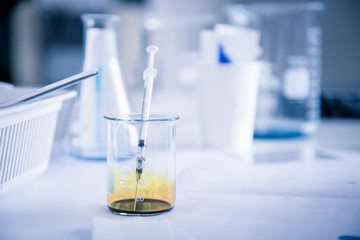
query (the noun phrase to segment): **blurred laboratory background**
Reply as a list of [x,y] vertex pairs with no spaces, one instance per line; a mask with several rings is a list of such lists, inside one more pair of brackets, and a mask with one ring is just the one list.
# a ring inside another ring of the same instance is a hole
[[[198,109],[185,107],[193,104],[191,98],[196,90],[196,78],[193,67],[200,53],[199,38],[200,32],[205,29],[213,29],[215,24],[221,23],[225,24],[232,23],[225,6],[231,3],[266,3],[271,1],[196,0],[169,1],[165,0],[19,0],[1,0],[0,5],[0,80],[19,86],[41,86],[80,72],[84,61],[84,31],[80,16],[84,13],[107,13],[119,15],[121,19],[119,34],[119,54],[121,69],[133,111],[139,111],[141,95],[137,94],[142,88],[142,75],[146,62],[145,45],[150,44],[157,44],[160,49],[156,64],[159,72],[154,88],[154,110],[161,109],[179,114],[187,128],[179,132],[180,136],[197,133],[199,127],[194,116]],[[320,87],[322,117],[360,117],[360,2],[356,0],[323,0],[320,8],[321,14],[322,41],[319,46],[321,77],[321,89]],[[202,140],[195,138],[186,140],[189,145],[201,145]],[[301,65],[303,60],[295,55],[291,61]],[[276,1],[284,3],[292,3],[295,1]],[[305,3],[310,1],[297,1]]]

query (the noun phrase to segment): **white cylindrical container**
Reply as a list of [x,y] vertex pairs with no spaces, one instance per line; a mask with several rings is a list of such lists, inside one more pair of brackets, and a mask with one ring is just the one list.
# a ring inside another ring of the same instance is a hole
[[258,90],[258,80],[260,71],[262,66],[260,62],[247,62],[245,63],[223,64],[200,64],[198,67],[198,91],[199,109],[203,142],[203,146],[209,148],[220,148],[235,154],[249,153],[252,148],[256,105]]

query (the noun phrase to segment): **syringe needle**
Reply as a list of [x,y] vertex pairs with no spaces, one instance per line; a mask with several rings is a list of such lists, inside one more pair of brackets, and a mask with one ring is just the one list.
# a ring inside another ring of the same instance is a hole
[[134,201],[133,210],[135,213],[136,207],[137,195],[138,185],[139,181],[137,179],[136,183],[136,187]]

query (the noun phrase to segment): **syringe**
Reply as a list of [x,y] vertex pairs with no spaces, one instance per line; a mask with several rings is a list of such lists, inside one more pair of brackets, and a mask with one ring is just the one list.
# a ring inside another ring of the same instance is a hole
[[137,193],[139,181],[141,179],[145,157],[145,153],[147,134],[148,122],[145,122],[149,119],[150,105],[154,78],[156,77],[157,71],[154,67],[154,56],[158,51],[158,47],[154,45],[146,47],[146,50],[149,54],[148,66],[143,73],[144,85],[143,100],[142,104],[141,123],[140,127],[138,147],[136,159],[136,188],[134,202],[134,212],[136,208]]

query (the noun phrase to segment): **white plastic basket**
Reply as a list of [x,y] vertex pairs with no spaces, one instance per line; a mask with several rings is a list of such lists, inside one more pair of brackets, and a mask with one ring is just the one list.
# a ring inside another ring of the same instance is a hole
[[[0,109],[0,195],[13,187],[36,177],[43,173],[47,169],[53,143],[57,120],[58,113],[62,106],[62,101],[76,96],[76,92],[63,91],[41,99],[12,107]],[[0,102],[12,98],[29,90],[30,89],[13,88],[0,83]]]

